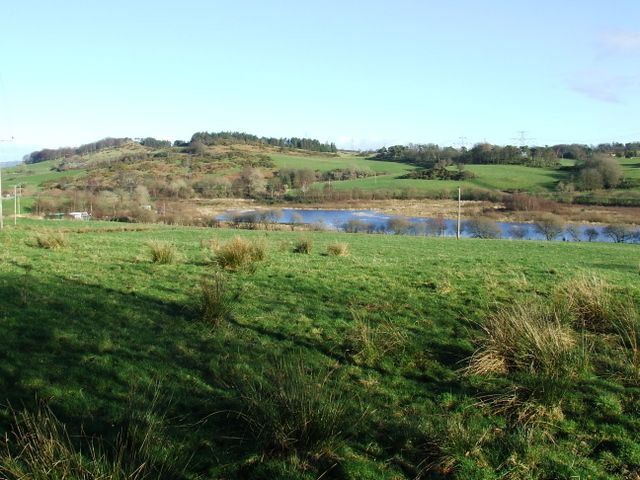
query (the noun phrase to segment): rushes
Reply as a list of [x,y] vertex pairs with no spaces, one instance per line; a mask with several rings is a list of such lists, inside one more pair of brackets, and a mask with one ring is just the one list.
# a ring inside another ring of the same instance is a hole
[[50,231],[46,232],[37,233],[34,239],[34,246],[45,249],[56,250],[67,247],[68,246],[68,242],[63,232]]
[[215,260],[218,265],[223,268],[231,271],[246,269],[254,269],[256,263],[266,258],[266,247],[264,243],[260,242],[251,242],[240,237],[236,237],[226,243],[217,247],[215,254]]
[[335,242],[327,245],[327,254],[330,256],[347,256],[349,253],[349,245],[344,242]]
[[332,371],[309,369],[301,358],[291,361],[280,359],[264,372],[261,378],[243,379],[235,385],[241,404],[241,416],[265,452],[276,454],[309,453],[331,445],[345,435],[345,429],[348,422],[346,399],[333,387]]
[[471,358],[469,373],[480,375],[500,374],[523,371],[559,378],[571,373],[575,349],[577,344],[575,332],[569,327],[561,323],[548,309],[540,305],[515,305],[500,311],[488,318],[483,327],[485,338],[481,347]]
[[555,291],[554,302],[571,316],[578,327],[595,332],[605,332],[611,329],[613,298],[613,288],[602,279],[594,275],[588,275],[584,274],[564,283]]
[[[34,413],[23,411],[13,413],[14,426],[12,436],[7,438],[7,444],[0,452],[0,477],[10,479],[48,480],[52,479],[71,480],[140,480],[164,478],[170,475],[169,471],[174,469],[176,463],[169,453],[162,453],[162,439],[158,437],[157,426],[151,422],[144,422],[137,426],[131,426],[119,435],[113,447],[106,449],[103,443],[82,435],[72,441],[64,424],[59,421],[48,407],[41,405]],[[78,440],[84,444],[85,449],[77,447]]]
[[313,239],[306,237],[298,240],[295,244],[293,250],[294,253],[310,254],[313,248]]
[[177,248],[173,243],[160,241],[151,241],[147,244],[150,250],[151,260],[153,263],[164,264],[171,264],[176,262],[179,256]]
[[239,293],[232,293],[229,288],[225,276],[221,272],[217,272],[208,277],[203,277],[200,283],[200,307],[202,318],[205,322],[214,326],[218,326],[231,317],[235,305],[240,297]]
[[357,364],[372,366],[379,364],[382,360],[394,354],[403,347],[407,340],[406,335],[400,328],[395,328],[389,321],[382,321],[374,325],[362,308],[352,307],[351,312],[353,322],[352,326],[346,337],[346,347],[348,352]]

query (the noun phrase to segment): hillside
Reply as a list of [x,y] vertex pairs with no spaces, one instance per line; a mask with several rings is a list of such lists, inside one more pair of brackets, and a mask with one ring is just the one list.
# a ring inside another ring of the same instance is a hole
[[[0,232],[0,288],[3,304],[0,325],[0,438],[15,424],[7,405],[44,415],[34,424],[44,426],[45,404],[65,425],[75,447],[82,450],[89,465],[107,465],[123,431],[128,449],[153,478],[411,479],[416,478],[632,478],[640,469],[640,397],[638,344],[640,332],[637,245],[465,240],[329,233],[260,232],[104,223],[24,221],[22,226]],[[237,271],[221,267],[221,247],[238,234],[263,252],[264,259]],[[202,310],[202,278],[222,289],[225,308]],[[152,263],[150,241],[172,242],[178,257],[166,264]],[[518,321],[535,323],[537,331],[562,337],[527,337],[518,332]],[[103,442],[106,458],[90,464],[89,442]],[[347,256],[326,255],[328,246],[346,242]],[[535,316],[555,302],[556,320]],[[9,450],[20,458],[18,440],[10,435]],[[35,455],[46,463],[41,444],[35,441]],[[0,465],[10,465],[0,444]],[[499,319],[507,319],[513,327],[501,330]],[[141,432],[153,439],[145,448]],[[54,455],[70,455],[67,446]]]
[[[379,207],[375,201],[422,199],[454,200],[460,186],[464,200],[492,202],[484,207],[488,212],[500,207],[509,194],[520,192],[567,205],[577,204],[625,206],[640,206],[640,161],[636,158],[607,159],[619,165],[623,182],[615,188],[578,191],[571,186],[575,179],[574,160],[565,160],[554,166],[541,167],[507,164],[473,164],[462,167],[450,165],[441,167],[437,174],[443,178],[406,178],[424,171],[422,167],[401,162],[379,160],[371,156],[347,152],[325,153],[259,143],[234,143],[228,139],[216,140],[210,146],[199,142],[184,143],[174,146],[146,139],[146,144],[125,140],[114,146],[90,149],[87,145],[59,153],[63,157],[4,169],[4,192],[19,184],[23,185],[23,206],[38,215],[81,210],[91,211],[95,218],[117,218],[138,221],[193,222],[206,211],[218,211],[233,205],[233,200],[249,199],[257,205],[283,205],[292,204],[345,206],[353,202],[368,202],[373,207]],[[569,208],[546,206],[547,210],[563,211]],[[46,158],[52,151],[33,157]],[[5,199],[5,208],[12,209],[10,202]],[[572,216],[578,217],[579,209],[573,209]],[[635,216],[630,213],[621,217]]]

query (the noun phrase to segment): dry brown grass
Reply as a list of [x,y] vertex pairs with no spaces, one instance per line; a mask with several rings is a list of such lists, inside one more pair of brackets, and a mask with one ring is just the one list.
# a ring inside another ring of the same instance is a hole
[[345,242],[335,242],[327,245],[327,254],[331,256],[347,256],[349,253],[349,244]]
[[250,241],[240,237],[236,237],[224,244],[218,246],[215,255],[215,260],[222,268],[233,271],[237,270],[254,268],[256,263],[266,258],[266,246],[264,242],[260,241]]
[[580,328],[596,332],[606,332],[611,330],[613,317],[614,292],[613,287],[601,278],[592,274],[582,274],[560,285],[555,291],[553,300],[558,309],[565,310],[572,318],[574,323]]
[[[152,452],[157,446],[159,440],[154,426],[148,425],[137,431],[123,432],[112,447],[106,448],[104,444],[95,439],[82,436],[72,438],[64,424],[59,421],[48,407],[41,405],[34,413],[26,411],[13,412],[13,432],[5,438],[5,444],[0,450],[0,478],[18,480],[143,480],[155,478],[169,478],[169,470],[173,469],[173,462],[168,455],[158,460],[152,460]],[[84,448],[76,447],[79,441],[84,444]]]
[[66,237],[63,232],[52,231],[38,232],[34,238],[34,246],[41,248],[53,250],[57,250],[68,246],[68,241]]
[[573,354],[577,344],[575,332],[555,317],[554,313],[544,306],[535,304],[525,305],[517,304],[499,311],[488,319],[482,327],[485,333],[485,337],[480,347],[471,358],[467,373],[477,375],[505,374],[510,372],[521,371],[532,373],[541,373],[552,376],[561,376],[567,373],[567,363]]
[[176,262],[179,258],[179,253],[177,247],[173,243],[160,241],[151,241],[147,244],[150,250],[151,260],[153,263],[166,264],[171,264]]

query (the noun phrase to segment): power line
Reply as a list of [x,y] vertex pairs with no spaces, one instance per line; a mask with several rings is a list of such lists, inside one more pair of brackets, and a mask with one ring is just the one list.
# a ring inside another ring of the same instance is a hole
[[528,142],[532,140],[535,140],[535,138],[529,137],[527,135],[528,132],[524,130],[520,130],[518,131],[519,135],[520,136],[511,138],[511,140],[515,140],[515,141],[519,142],[520,146],[523,147],[527,146]]

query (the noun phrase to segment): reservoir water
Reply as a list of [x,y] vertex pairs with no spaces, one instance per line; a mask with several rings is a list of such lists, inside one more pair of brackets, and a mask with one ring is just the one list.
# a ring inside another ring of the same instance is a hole
[[[455,236],[456,230],[456,221],[452,219],[439,219],[419,217],[405,217],[385,214],[374,210],[287,209],[274,210],[229,211],[217,217],[221,220],[249,223],[259,221],[264,218],[268,221],[284,224],[290,224],[294,223],[313,225],[332,230],[343,230],[374,233],[391,233],[389,226],[389,221],[394,218],[403,218],[411,222],[406,234],[421,235]],[[567,241],[585,241],[589,239],[587,230],[591,230],[591,241],[604,242],[613,242],[612,238],[605,233],[605,226],[600,225],[571,223],[575,227],[574,235],[565,230],[557,236],[554,240]],[[544,234],[540,233],[533,223],[496,222],[501,232],[501,238],[512,239],[545,240]],[[640,234],[636,228],[636,236],[628,239],[627,243],[638,243],[640,239]],[[463,219],[461,235],[465,237],[473,236],[464,228],[465,224]]]

